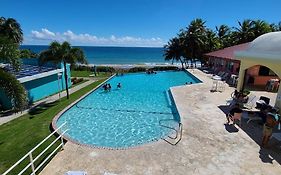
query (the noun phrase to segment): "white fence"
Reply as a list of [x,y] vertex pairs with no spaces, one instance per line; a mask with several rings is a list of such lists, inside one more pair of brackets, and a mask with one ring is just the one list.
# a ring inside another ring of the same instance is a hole
[[[52,136],[57,133],[57,131],[61,129],[65,124],[66,126],[66,122],[65,122],[58,128],[49,135],[30,151],[18,161],[5,172],[1,175],[6,175],[10,172],[24,160],[25,160],[28,156],[30,160],[29,164],[24,167],[18,174],[19,175],[23,174],[28,168],[31,168],[32,172],[31,175],[36,175],[36,172],[46,163],[48,159],[50,159],[53,154],[60,148],[63,148],[64,144],[63,139],[63,135],[69,130],[67,129],[60,134],[59,135],[54,141],[50,144],[38,155],[34,158],[32,154],[36,149],[40,146]],[[59,139],[61,142],[43,161],[37,166],[35,168],[34,162],[40,158],[51,146],[55,144]]]

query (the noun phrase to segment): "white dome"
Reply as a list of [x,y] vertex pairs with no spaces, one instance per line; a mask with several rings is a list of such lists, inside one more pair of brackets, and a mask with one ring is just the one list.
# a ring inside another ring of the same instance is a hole
[[248,49],[249,52],[267,53],[276,54],[281,54],[281,32],[271,32],[266,34],[265,34],[258,37],[250,43],[250,45]]

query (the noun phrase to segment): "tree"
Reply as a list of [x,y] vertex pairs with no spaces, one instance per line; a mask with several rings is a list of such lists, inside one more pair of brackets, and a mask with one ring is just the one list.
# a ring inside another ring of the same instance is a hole
[[262,20],[254,20],[256,21],[251,21],[253,22],[253,26],[252,28],[254,36],[254,38],[257,38],[259,36],[269,32],[272,32],[273,30],[270,25],[266,22]]
[[[5,19],[4,17],[0,17],[0,61],[6,63],[10,63],[16,70],[20,70],[19,49],[19,45],[23,39],[23,35],[22,30],[19,24],[15,19],[11,18]],[[16,77],[11,74],[0,68],[0,89],[2,89],[7,97],[11,99],[12,104],[14,111],[23,110],[27,105],[27,94],[24,88],[20,82],[16,78]]]
[[39,61],[40,65],[42,65],[47,62],[53,62],[54,64],[58,64],[62,62],[64,66],[64,72],[67,96],[67,99],[69,99],[68,84],[67,77],[67,73],[66,64],[69,63],[72,65],[78,62],[79,63],[86,63],[87,65],[87,61],[82,50],[79,48],[74,48],[67,42],[63,42],[61,45],[59,42],[53,41],[55,42],[52,42],[47,50],[41,52],[39,56]]
[[36,58],[39,56],[37,54],[33,52],[29,49],[24,49],[20,50],[20,58]]
[[0,36],[8,37],[13,43],[17,43],[18,44],[22,43],[23,39],[23,33],[20,25],[15,19],[11,18],[5,19],[7,18],[1,17],[0,18]]
[[10,39],[7,37],[0,36],[0,61],[6,63],[11,63],[12,66],[17,70],[19,70],[20,66],[19,54],[20,54],[18,47],[19,47],[17,43],[15,43]]
[[204,43],[204,53],[205,53],[217,50],[220,48],[221,48],[221,44],[219,38],[217,37],[215,32],[209,29],[206,30],[205,38],[206,36]]
[[237,40],[233,43],[239,44],[249,42],[253,40],[254,38],[255,40],[255,35],[253,31],[253,28],[254,24],[252,20],[246,19],[248,20],[244,20],[242,23],[238,21],[239,27],[237,27],[233,28],[237,31],[234,32],[234,36],[236,39]]
[[167,45],[164,46],[164,54],[165,60],[172,60],[172,62],[176,61],[180,61],[183,69],[184,67],[184,61],[182,57],[183,57],[183,46],[179,38],[177,37],[173,37],[175,38],[170,39]]
[[226,25],[221,25],[218,27],[216,27],[217,35],[220,42],[220,48],[223,48],[231,46],[233,44],[232,39],[232,33],[231,28]]
[[206,30],[205,21],[204,21],[201,19],[196,19],[192,21],[191,22],[186,29],[187,30],[182,30],[182,31],[179,35],[180,38],[182,38],[184,44],[184,48],[185,58],[189,58],[192,60],[197,59],[201,59],[204,52],[205,43],[204,43],[206,39]]
[[28,99],[27,98],[27,94],[25,89],[22,85],[16,78],[16,77],[2,69],[0,69],[0,87],[4,92],[7,97],[11,100],[13,108],[16,111],[21,111],[26,108]]

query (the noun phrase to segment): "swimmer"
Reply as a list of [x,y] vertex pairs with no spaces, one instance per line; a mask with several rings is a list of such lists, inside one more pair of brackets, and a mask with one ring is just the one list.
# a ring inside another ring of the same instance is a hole
[[111,85],[109,83],[108,85],[108,89],[110,92],[111,88]]
[[121,83],[118,83],[117,88],[120,89],[121,87]]

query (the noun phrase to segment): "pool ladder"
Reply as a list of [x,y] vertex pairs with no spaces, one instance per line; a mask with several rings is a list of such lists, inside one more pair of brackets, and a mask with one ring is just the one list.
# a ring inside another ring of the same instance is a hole
[[168,134],[167,138],[161,138],[161,139],[174,146],[176,145],[181,141],[182,137],[182,123],[180,122],[178,123],[178,127],[177,129],[172,127],[168,126],[162,124],[161,121],[166,121],[170,120],[174,121],[173,119],[169,119],[167,120],[160,120],[159,123],[160,126],[170,129],[174,131],[175,131],[176,135],[174,137],[169,135]]

